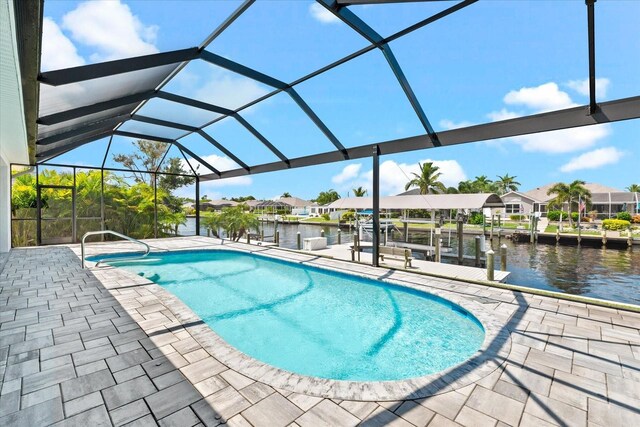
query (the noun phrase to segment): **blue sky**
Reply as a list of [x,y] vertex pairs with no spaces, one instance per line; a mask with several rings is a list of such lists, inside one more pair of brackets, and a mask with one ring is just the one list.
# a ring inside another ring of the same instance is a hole
[[[390,44],[435,131],[587,104],[587,54],[586,7],[583,0],[569,1],[481,1]],[[406,153],[382,158],[381,189],[386,195],[400,192],[419,162],[431,160],[441,167],[445,184],[450,185],[480,175],[516,175],[523,191],[552,182],[581,179],[622,189],[640,180],[637,170],[640,163],[640,120]],[[119,1],[102,2],[46,1],[42,66],[46,70],[196,46],[241,3],[234,1]],[[364,39],[311,1],[258,1],[209,46],[208,50],[288,82],[368,45]],[[421,134],[423,130],[380,51],[374,50],[295,88],[345,146],[351,147]],[[640,95],[640,1],[599,0],[596,4],[596,68],[600,101]],[[370,187],[371,163],[369,158],[206,183],[200,192],[213,198],[251,194],[268,199],[286,192],[309,199],[332,187],[344,196],[355,186]],[[244,117],[290,158],[332,150],[333,146],[286,94],[280,94],[243,112]],[[194,60],[164,90],[233,109],[270,91],[266,86],[205,63]],[[352,11],[385,37],[455,3],[451,1],[350,7]],[[249,165],[276,161],[275,157],[233,119],[225,119],[205,129]],[[211,113],[180,107],[168,101],[152,100],[139,113],[201,126],[216,116]],[[198,136],[187,136],[180,142],[221,170],[234,169],[237,165]],[[56,162],[99,165],[106,141],[98,141],[58,158]],[[123,138],[113,143],[118,152],[128,152],[129,141]],[[149,125],[126,123],[122,128],[141,132]],[[163,129],[161,133],[176,136],[175,131]]]

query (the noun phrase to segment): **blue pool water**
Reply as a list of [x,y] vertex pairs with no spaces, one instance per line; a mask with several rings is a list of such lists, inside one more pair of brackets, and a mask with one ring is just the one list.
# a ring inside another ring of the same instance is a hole
[[239,252],[214,250],[151,254],[148,259],[113,264],[154,281],[178,297],[227,342],[244,353],[273,366],[300,374],[331,379],[361,381],[397,380],[432,374],[466,360],[481,346],[484,339],[484,331],[478,320],[458,306],[433,295],[376,281]]

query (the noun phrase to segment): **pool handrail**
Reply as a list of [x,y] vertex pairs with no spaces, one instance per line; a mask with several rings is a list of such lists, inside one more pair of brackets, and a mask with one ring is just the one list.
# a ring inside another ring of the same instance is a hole
[[139,240],[111,230],[101,230],[99,231],[93,231],[85,233],[82,238],[81,243],[81,255],[82,269],[86,268],[85,263],[85,239],[90,236],[96,235],[111,234],[126,240],[143,245],[145,248],[145,253],[137,257],[106,258],[101,259],[96,262],[95,266],[97,266],[102,262],[108,259],[110,261],[124,261],[136,259],[140,259],[146,257],[150,252],[150,246],[147,244]]

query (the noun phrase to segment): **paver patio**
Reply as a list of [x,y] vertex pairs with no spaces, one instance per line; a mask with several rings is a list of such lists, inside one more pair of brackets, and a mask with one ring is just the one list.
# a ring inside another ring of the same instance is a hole
[[[508,359],[487,375],[462,387],[423,398],[383,402],[330,399],[275,388],[241,374],[213,357],[207,343],[199,342],[198,326],[181,320],[174,306],[166,303],[157,285],[140,283],[112,268],[82,270],[75,247],[13,249],[3,267],[0,259],[0,426],[77,425],[157,425],[168,426],[219,425],[244,426],[389,425],[406,426],[445,425],[558,425],[587,426],[640,425],[640,314],[460,282],[379,269],[270,248],[259,249],[308,264],[337,266],[358,273],[366,272],[425,286],[427,290],[448,290],[483,306],[503,321],[512,341]],[[216,247],[218,240],[195,237],[149,241],[156,248],[174,249]],[[120,244],[94,245],[92,251],[130,250],[129,246]]]

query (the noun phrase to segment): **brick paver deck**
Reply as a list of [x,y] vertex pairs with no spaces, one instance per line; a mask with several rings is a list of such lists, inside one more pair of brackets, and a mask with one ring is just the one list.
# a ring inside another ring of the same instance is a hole
[[[242,426],[395,425],[399,426],[452,425],[505,425],[640,426],[640,314],[453,281],[432,279],[401,272],[387,272],[388,277],[438,290],[446,289],[480,304],[501,319],[512,340],[508,359],[487,375],[467,385],[420,399],[383,402],[330,399],[279,389],[246,376],[222,363],[198,339],[197,326],[184,322],[153,284],[142,284],[119,274],[117,269],[82,270],[77,256],[69,246],[12,250],[3,270],[0,262],[0,426],[79,425],[157,425],[168,426],[219,425]],[[150,241],[155,246],[169,249],[212,246],[213,239],[191,238]],[[284,256],[321,265],[338,264],[344,270],[374,272],[367,267],[283,252]]]

